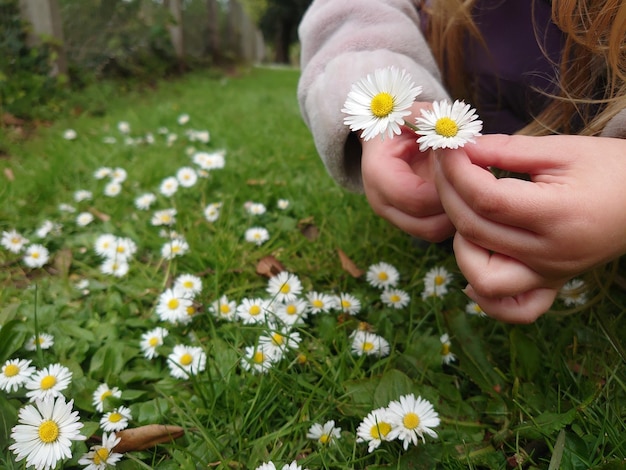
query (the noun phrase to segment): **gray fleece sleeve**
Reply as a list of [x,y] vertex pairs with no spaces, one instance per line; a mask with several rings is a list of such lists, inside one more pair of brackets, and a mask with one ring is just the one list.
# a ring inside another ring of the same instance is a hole
[[299,35],[301,43],[301,74],[298,86],[298,99],[302,115],[313,136],[316,148],[331,176],[341,185],[352,191],[362,191],[362,184],[360,166],[361,148],[358,140],[343,123],[344,115],[341,110],[352,84],[378,69],[393,65],[408,72],[416,85],[423,86],[423,91],[418,99],[428,101],[449,98],[441,82],[440,73],[420,29],[420,19],[412,0],[315,0],[306,13],[299,27]]

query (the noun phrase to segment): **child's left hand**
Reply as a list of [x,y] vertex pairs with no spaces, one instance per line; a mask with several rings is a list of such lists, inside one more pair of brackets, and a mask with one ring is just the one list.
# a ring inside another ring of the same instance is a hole
[[[488,135],[477,138],[476,143],[457,150],[438,150],[435,167],[435,180],[442,203],[456,230],[454,247],[458,265],[470,284],[465,292],[491,316],[510,322],[530,322],[549,309],[560,287],[568,280],[593,267],[617,258],[626,252],[626,141],[612,138],[574,136],[550,136],[540,137]],[[531,181],[509,178],[498,179],[489,171],[489,167],[530,175]]]

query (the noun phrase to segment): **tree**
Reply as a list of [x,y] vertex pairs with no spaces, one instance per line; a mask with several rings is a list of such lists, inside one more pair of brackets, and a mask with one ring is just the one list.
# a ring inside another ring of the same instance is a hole
[[275,62],[280,63],[289,63],[289,50],[291,45],[297,41],[297,29],[301,19],[312,0],[267,0],[267,7],[260,19],[260,27],[267,40],[272,43],[275,49]]

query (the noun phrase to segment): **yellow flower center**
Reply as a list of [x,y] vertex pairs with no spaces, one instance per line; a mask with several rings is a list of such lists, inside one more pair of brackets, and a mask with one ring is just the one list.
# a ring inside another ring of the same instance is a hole
[[53,387],[57,382],[57,378],[51,375],[48,375],[41,379],[40,385],[42,390],[47,390]]
[[39,258],[40,255],[39,252],[35,252],[37,251],[33,252],[32,251],[31,257],[36,259]]
[[403,420],[403,424],[405,428],[413,430],[414,429],[418,427],[420,423],[420,419],[417,414],[413,413],[414,412],[409,412],[404,416]]
[[249,310],[249,314],[252,316],[255,316],[261,313],[261,308],[257,305],[252,305]]
[[372,438],[377,439],[381,439],[381,437],[385,437],[391,430],[391,425],[385,422],[380,422],[371,427],[370,434]]
[[441,349],[441,355],[445,356],[449,354],[450,352],[450,344],[448,343],[443,343]]
[[112,391],[108,390],[101,394],[100,401],[103,402],[108,397],[112,395]]
[[125,247],[121,245],[118,245],[116,251],[119,253],[124,253],[125,251]]
[[190,289],[193,288],[194,285],[192,281],[185,281],[183,284],[183,285],[186,289]]
[[291,289],[289,284],[286,283],[281,286],[280,291],[282,294],[286,294],[290,293]]
[[352,305],[350,301],[348,300],[342,299],[341,302],[341,307],[345,309],[349,309]]
[[169,215],[161,215],[161,221],[164,223],[169,223],[171,220],[171,216]]
[[179,245],[173,245],[171,251],[173,252],[171,253],[176,253],[180,252],[181,248]]
[[367,352],[372,351],[375,347],[375,345],[371,342],[364,342],[362,347],[363,351]]
[[178,308],[179,307],[179,303],[178,299],[172,298],[174,299],[169,300],[167,305],[169,309],[174,310]]
[[324,307],[324,303],[319,299],[314,299],[312,303],[312,306],[316,308],[322,308]]
[[155,347],[159,345],[159,339],[156,337],[151,337],[148,342],[149,345],[154,348]]
[[3,372],[6,377],[12,377],[18,375],[20,371],[20,369],[17,365],[13,364],[10,364],[5,367]]
[[392,112],[394,105],[394,99],[392,95],[386,92],[381,92],[372,98],[370,106],[372,112],[376,117],[381,118],[388,116]]
[[293,315],[297,313],[297,308],[293,305],[288,305],[286,308],[286,313],[289,315]]
[[229,314],[231,310],[229,305],[227,304],[221,304],[220,307],[220,312],[225,315]]
[[101,447],[95,451],[93,458],[93,461],[95,465],[100,465],[107,462],[107,460],[109,456],[109,451],[106,447]]
[[254,363],[258,364],[262,364],[265,358],[265,356],[263,352],[261,351],[256,351],[254,354],[252,359]]
[[194,306],[192,305],[191,305],[186,308],[187,315],[191,316],[195,314],[196,310]]
[[331,438],[332,437],[328,434],[322,434],[319,439],[319,442],[323,444],[326,444],[330,442]]
[[122,416],[120,413],[116,412],[112,412],[109,416],[108,420],[109,422],[116,423],[122,420]]
[[188,353],[186,353],[182,355],[180,359],[180,364],[184,366],[188,366],[192,363],[193,359],[192,355]]
[[401,300],[399,295],[395,294],[393,294],[390,296],[390,300],[392,303],[396,303],[400,301]]
[[38,435],[41,441],[47,444],[51,443],[56,441],[59,435],[59,429],[58,424],[51,420],[46,420],[39,425],[38,430]]
[[275,345],[278,346],[282,345],[284,341],[284,336],[276,332],[272,334],[272,340]]
[[440,135],[444,137],[453,137],[457,135],[458,131],[458,127],[455,121],[448,117],[440,117],[435,124],[435,132]]
[[378,279],[382,281],[385,281],[389,279],[389,277],[387,273],[385,272],[381,272],[379,273],[378,274]]
[[436,277],[435,275],[434,281],[435,285],[440,286],[444,284],[445,280],[444,276],[438,275]]
[[473,307],[474,312],[479,313],[481,313],[482,312],[482,308],[477,304],[476,303]]
[[17,237],[13,237],[11,240],[11,243],[14,244],[19,244],[21,241],[21,239]]

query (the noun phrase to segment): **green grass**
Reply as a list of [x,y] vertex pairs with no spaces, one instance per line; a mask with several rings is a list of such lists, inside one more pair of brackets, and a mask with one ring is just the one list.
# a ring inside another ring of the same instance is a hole
[[[123,90],[108,82],[74,96],[76,110],[21,141],[11,129],[3,130],[0,184],[0,232],[14,229],[51,250],[51,261],[41,269],[27,269],[19,256],[0,248],[0,361],[29,358],[38,369],[59,361],[74,373],[65,397],[73,399],[88,436],[101,434],[91,395],[103,381],[124,391],[120,403],[132,409],[131,428],[156,423],[180,426],[186,431],[181,439],[128,453],[117,468],[253,468],[272,459],[278,468],[297,459],[304,469],[393,468],[623,468],[626,457],[626,376],[624,368],[624,294],[610,288],[592,305],[568,316],[562,304],[530,326],[512,326],[465,313],[464,283],[451,255],[443,246],[421,246],[373,214],[362,195],[344,192],[328,178],[299,114],[295,94],[298,72],[291,70],[252,69],[232,77],[195,73],[173,82],[161,82],[155,89]],[[271,254],[301,280],[305,291],[354,294],[363,305],[356,317],[336,313],[317,313],[296,329],[303,341],[265,374],[253,374],[239,366],[246,346],[253,346],[265,328],[217,320],[207,308],[223,294],[239,303],[243,298],[266,297],[267,278],[256,273],[258,261]],[[432,402],[441,419],[437,439],[429,438],[405,451],[399,441],[385,442],[370,455],[365,444],[356,442],[356,429],[367,413],[411,392]],[[177,208],[176,230],[189,242],[190,252],[169,262],[159,255],[164,240],[150,223],[151,211],[136,211],[132,201],[145,190],[158,194],[159,183],[183,166],[193,166],[186,150],[191,144],[198,150],[226,150],[226,168],[212,171],[192,188],[181,188],[170,200],[160,194],[152,209]],[[201,276],[204,289],[196,299],[201,311],[188,326],[161,323],[154,311],[160,294],[182,272]],[[362,270],[383,260],[395,266],[401,275],[398,287],[412,295],[410,305],[397,311],[381,304],[379,290],[343,269],[337,250],[342,250]],[[92,244],[103,232],[132,238],[139,247],[126,276],[119,278],[103,275]],[[27,403],[24,389],[0,393],[0,468],[24,468],[8,448],[19,409]],[[184,381],[170,376],[165,358],[176,344],[200,346],[208,357],[206,370]],[[391,354],[383,358],[353,356],[349,335],[364,321],[391,344]],[[421,300],[424,274],[441,265],[455,276],[445,297]],[[123,167],[129,173],[121,194],[113,199],[103,195],[104,182],[92,177],[100,166]],[[140,335],[158,325],[171,330],[156,359],[144,359],[139,347]],[[311,425],[333,420],[342,430],[340,439],[326,448],[305,437]],[[79,228],[74,215],[58,211],[61,202],[111,217]],[[29,353],[22,345],[36,330],[54,335],[53,348]],[[116,125],[127,120],[133,137],[154,133],[155,144],[125,145]],[[271,240],[260,246],[244,242],[243,233],[251,226],[267,227]],[[45,219],[62,224],[61,232],[39,240],[34,233]],[[456,362],[442,365],[440,335],[449,333]],[[222,202],[221,216],[214,224],[204,220],[203,209],[210,202]],[[184,129],[210,130],[209,144],[189,143]],[[92,442],[74,444],[72,459],[62,468],[73,468]],[[247,200],[266,204],[267,213],[254,217],[243,210]],[[92,201],[74,202],[73,193],[80,188],[94,191]],[[164,126],[179,137],[170,147],[156,130]],[[69,127],[78,131],[76,141],[63,140],[61,133]],[[182,127],[175,121],[182,112],[190,115],[190,122]],[[75,286],[82,278],[90,281],[87,295]],[[317,237],[303,236],[306,226],[317,228]],[[278,199],[290,200],[287,210],[276,209]],[[116,136],[117,144],[102,144],[104,136]]]

